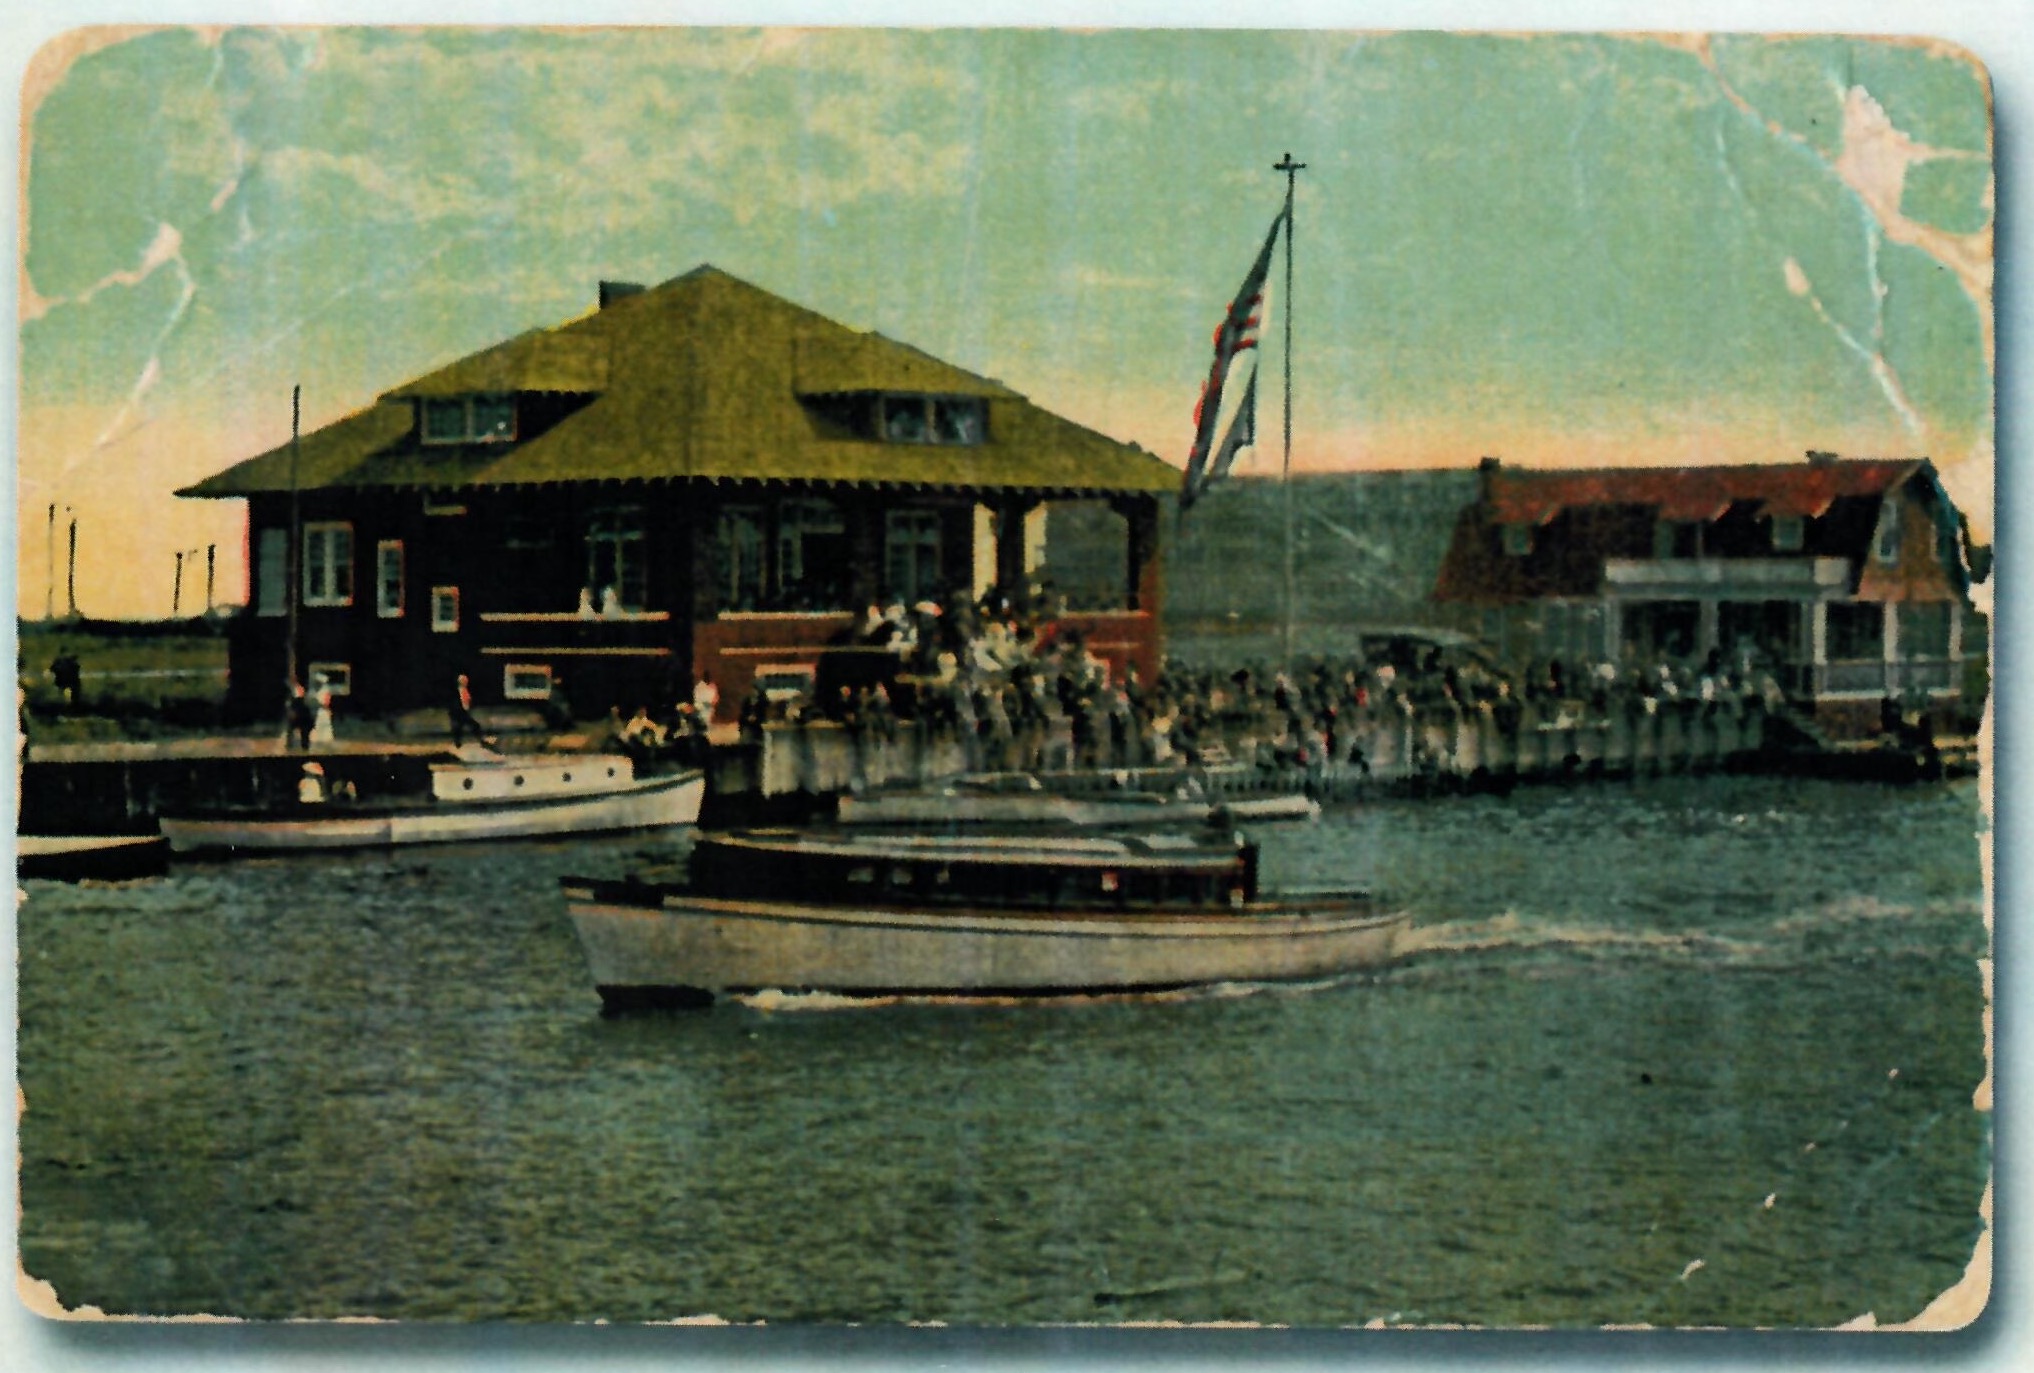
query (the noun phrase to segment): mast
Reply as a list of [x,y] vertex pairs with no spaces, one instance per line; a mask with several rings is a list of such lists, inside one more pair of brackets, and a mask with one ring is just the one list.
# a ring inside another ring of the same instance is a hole
[[301,541],[299,496],[300,402],[301,386],[292,389],[292,431],[289,468],[290,480],[290,528],[285,560],[285,591],[287,610],[286,687],[293,689],[298,683],[297,653],[299,553]]
[[1284,398],[1283,407],[1283,463],[1282,467],[1284,546],[1284,605],[1282,646],[1284,667],[1288,674],[1292,670],[1296,606],[1294,509],[1291,483],[1292,411],[1292,344],[1294,207],[1296,175],[1307,164],[1295,162],[1288,150],[1273,170],[1286,173],[1288,184],[1285,206],[1285,272],[1282,305],[1284,343],[1283,348]]

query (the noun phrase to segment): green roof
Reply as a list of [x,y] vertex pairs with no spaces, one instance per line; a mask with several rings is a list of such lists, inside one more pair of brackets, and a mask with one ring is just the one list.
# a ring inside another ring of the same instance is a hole
[[[704,265],[685,275],[553,329],[522,334],[389,390],[374,406],[304,436],[296,474],[297,489],[400,487],[446,489],[631,480],[750,480],[1109,492],[1159,492],[1176,488],[1180,473],[1160,459],[1041,409],[1001,384],[874,333],[860,333]],[[886,391],[979,397],[989,406],[987,439],[975,445],[902,444],[840,436],[801,402],[800,397]],[[412,398],[551,391],[589,397],[589,402],[526,442],[421,446],[414,432]],[[235,497],[291,490],[290,448],[286,445],[227,469],[179,493],[199,497]]]

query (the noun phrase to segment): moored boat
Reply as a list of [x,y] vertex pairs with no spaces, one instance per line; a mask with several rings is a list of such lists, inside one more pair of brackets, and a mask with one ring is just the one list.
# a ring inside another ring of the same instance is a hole
[[1319,803],[1303,792],[1273,792],[1254,795],[1227,797],[1216,805],[1210,818],[1217,824],[1230,825],[1243,822],[1259,823],[1275,820],[1295,820],[1316,818],[1322,813]]
[[696,822],[705,795],[705,774],[696,770],[639,779],[630,760],[619,755],[556,755],[464,757],[432,764],[430,794],[359,800],[330,794],[307,765],[307,781],[297,802],[268,807],[223,807],[163,816],[159,824],[177,853],[341,849],[585,834],[688,825]]
[[1047,789],[1027,774],[1011,774],[989,781],[962,779],[939,787],[842,795],[838,803],[838,820],[845,825],[983,825],[1006,826],[1046,825],[1080,828],[1193,824],[1210,818],[1208,802],[1195,795],[1125,790],[1072,793]]
[[1216,983],[1313,980],[1389,961],[1410,917],[1356,891],[1282,896],[1259,892],[1256,845],[1173,833],[1033,836],[764,830],[702,837],[694,846],[685,883],[564,878],[570,914],[606,1007],[707,1003],[717,997],[765,990],[1010,997],[1163,990]]
[[164,836],[156,835],[112,835],[61,836],[21,835],[16,838],[17,874],[20,878],[65,881],[97,880],[118,881],[158,875],[166,870],[170,846]]

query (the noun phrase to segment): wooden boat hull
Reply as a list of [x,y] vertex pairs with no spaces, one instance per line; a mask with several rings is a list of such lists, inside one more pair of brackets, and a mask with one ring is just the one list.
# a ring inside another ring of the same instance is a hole
[[635,883],[594,883],[567,880],[570,912],[596,985],[610,1010],[649,1004],[698,1004],[722,995],[768,989],[865,995],[932,994],[1002,997],[1159,990],[1217,983],[1312,980],[1388,962],[1410,920],[1405,912],[1379,913],[1361,896],[1314,902],[1259,902],[1237,913],[1083,911],[1039,913],[882,906],[857,907],[720,899]]
[[329,850],[482,841],[596,833],[688,825],[696,823],[707,786],[703,774],[695,772],[635,781],[608,792],[533,797],[528,801],[426,803],[404,807],[363,807],[351,812],[344,803],[327,803],[280,815],[163,817],[160,827],[177,853]]
[[20,878],[65,881],[95,880],[118,881],[158,875],[166,870],[170,846],[162,835],[134,836],[17,836],[17,874]]

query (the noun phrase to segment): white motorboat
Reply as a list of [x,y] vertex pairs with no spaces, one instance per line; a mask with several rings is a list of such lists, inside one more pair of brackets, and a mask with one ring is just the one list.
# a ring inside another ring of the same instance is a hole
[[432,788],[428,795],[358,800],[330,795],[322,785],[305,785],[297,802],[265,807],[223,807],[162,816],[161,829],[177,853],[334,849],[477,841],[593,833],[689,825],[697,821],[707,785],[702,771],[638,778],[631,760],[623,756],[570,754],[506,756],[468,754],[430,765]]
[[564,878],[569,909],[596,985],[608,1009],[709,1002],[716,997],[764,990],[1011,997],[1161,990],[1215,983],[1312,980],[1387,962],[1411,919],[1358,892],[1276,896],[1258,892],[1256,846],[1171,833],[1018,837],[837,831],[759,831],[703,837],[695,844],[685,884]]

